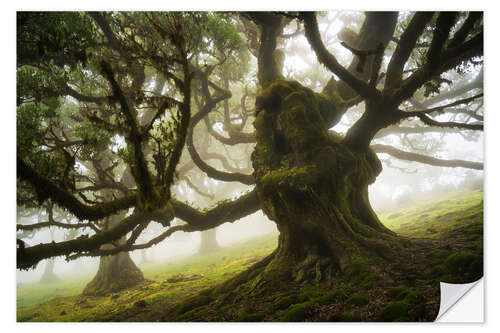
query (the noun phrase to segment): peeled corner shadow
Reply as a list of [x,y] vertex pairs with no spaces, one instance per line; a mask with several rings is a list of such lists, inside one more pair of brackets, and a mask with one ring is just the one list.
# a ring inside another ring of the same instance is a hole
[[[453,284],[442,282],[440,282],[440,305],[439,312],[434,322],[448,322],[446,321],[442,321],[444,315],[454,308],[455,305],[477,285],[483,280],[483,276],[480,279],[471,283],[463,284]],[[482,299],[484,299],[484,293],[483,295]],[[475,306],[472,303],[471,306]],[[460,322],[458,321],[452,321],[455,322]]]

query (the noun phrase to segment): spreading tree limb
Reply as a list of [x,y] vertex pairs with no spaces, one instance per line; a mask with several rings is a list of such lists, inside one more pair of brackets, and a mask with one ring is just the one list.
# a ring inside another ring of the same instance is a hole
[[459,167],[477,170],[483,170],[483,163],[478,162],[474,162],[462,160],[452,160],[440,159],[429,156],[408,152],[401,150],[391,146],[379,144],[374,144],[370,146],[375,152],[380,153],[385,153],[402,160],[411,161],[417,162],[430,165],[444,167]]

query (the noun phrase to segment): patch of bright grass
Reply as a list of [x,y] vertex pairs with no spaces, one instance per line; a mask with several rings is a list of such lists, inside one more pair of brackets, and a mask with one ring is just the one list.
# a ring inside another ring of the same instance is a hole
[[[17,287],[17,321],[111,321],[126,320],[127,318],[143,311],[148,311],[148,306],[158,302],[177,302],[182,299],[192,296],[197,296],[202,290],[216,285],[234,276],[252,265],[272,252],[277,246],[277,234],[271,234],[223,248],[219,251],[205,255],[196,255],[168,262],[147,263],[139,266],[148,282],[122,292],[103,297],[83,297],[80,293],[93,276],[87,276],[63,280],[53,284],[25,284]],[[167,279],[176,274],[204,274],[203,278],[196,280],[174,283],[166,283]]]
[[463,191],[441,198],[428,201],[403,209],[379,215],[380,221],[390,229],[403,236],[423,238],[436,238],[444,235],[442,233],[455,232],[460,231],[477,233],[478,237],[482,235],[483,217],[483,190],[475,190],[471,191]]

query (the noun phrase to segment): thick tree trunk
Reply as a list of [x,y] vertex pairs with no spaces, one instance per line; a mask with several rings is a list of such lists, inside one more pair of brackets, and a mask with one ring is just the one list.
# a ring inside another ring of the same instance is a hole
[[46,263],[45,267],[44,272],[40,279],[40,283],[51,283],[59,281],[59,277],[54,273],[54,258],[46,259]]
[[328,129],[322,115],[321,96],[295,82],[277,80],[257,98],[257,112],[255,124],[257,144],[252,158],[259,197],[263,211],[271,220],[275,221],[280,232],[278,248],[263,274],[279,275],[281,279],[291,278],[296,281],[320,281],[328,279],[338,273],[356,257],[377,256],[382,259],[391,255],[397,246],[395,235],[381,224],[370,205],[368,197],[368,185],[374,182],[381,169],[381,164],[374,152],[369,149],[361,152],[352,150],[343,142],[343,138]]
[[205,255],[203,254],[208,254],[218,250],[220,247],[217,241],[216,236],[216,229],[214,228],[215,229],[211,229],[201,232],[201,239],[200,246],[198,252],[200,254]]
[[[99,296],[123,290],[132,287],[145,280],[141,271],[132,260],[128,252],[120,252],[120,254],[100,257],[100,261],[98,270],[95,276],[86,286],[82,294],[92,296]],[[116,215],[109,219],[105,228],[110,228],[121,219],[125,216],[122,214],[120,215]],[[111,244],[107,244],[101,247],[104,249],[109,249],[115,246]]]
[[88,283],[83,292],[83,295],[94,296],[100,296],[126,289],[136,285],[144,280],[143,274],[130,257],[129,252],[122,252],[116,255],[101,257],[98,271],[93,280]]

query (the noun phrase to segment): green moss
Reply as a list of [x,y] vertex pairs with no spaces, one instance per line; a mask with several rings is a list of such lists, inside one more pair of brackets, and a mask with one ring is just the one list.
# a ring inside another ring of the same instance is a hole
[[364,293],[359,293],[354,295],[347,299],[346,303],[346,307],[348,308],[357,307],[361,307],[369,303],[371,298],[370,294]]
[[276,190],[277,188],[282,187],[298,190],[306,190],[309,185],[316,183],[319,179],[319,174],[317,168],[314,166],[305,166],[303,167],[296,167],[279,169],[267,172],[260,180],[262,188],[262,190],[267,192]]
[[344,272],[345,276],[349,278],[353,278],[360,275],[364,275],[370,272],[371,270],[369,264],[366,259],[359,257],[358,258],[354,258],[350,264],[344,268]]
[[303,302],[306,300],[306,297],[301,295],[289,295],[285,296],[276,298],[273,302],[272,309],[273,312],[279,310],[288,308],[290,305]]
[[316,298],[322,295],[322,294],[320,291],[312,289],[308,289],[301,291],[301,292],[299,296],[300,299],[309,300]]
[[217,312],[220,314],[224,314],[225,313],[235,305],[231,304],[228,304],[226,305],[225,305],[219,308]]
[[344,294],[340,294],[338,291],[334,290],[329,292],[319,297],[314,299],[315,302],[322,305],[325,305],[333,303],[338,300],[341,296],[344,296]]
[[293,305],[280,316],[279,321],[284,322],[297,322],[304,321],[306,317],[307,313],[308,310],[312,307],[313,303],[313,302],[309,301],[307,302]]
[[481,236],[481,238],[476,240],[474,243],[474,249],[475,247],[474,253],[481,256],[483,255],[483,239]]
[[362,288],[366,290],[372,289],[374,284],[372,281],[365,281],[367,282],[363,282],[360,286]]
[[402,300],[411,290],[404,286],[398,286],[388,290],[387,294],[390,300]]
[[[451,194],[439,199],[432,199],[397,211],[379,215],[380,219],[387,227],[403,236],[422,238],[435,238],[454,236],[466,237],[470,238],[481,239],[483,232],[483,194],[482,190],[464,191]],[[420,218],[423,212],[428,215],[424,218]]]
[[451,255],[447,258],[443,264],[446,273],[450,275],[455,276],[458,278],[464,274],[471,277],[473,279],[479,279],[483,274],[483,259],[481,255],[474,254],[460,253],[456,253]]
[[428,253],[427,256],[428,257],[432,259],[445,259],[453,253],[449,250],[443,249],[437,249]]
[[353,288],[349,285],[345,284],[341,284],[343,285],[337,287],[331,291],[332,298],[333,297],[337,299],[346,300],[353,291]]
[[378,316],[378,320],[386,322],[395,321],[399,318],[408,317],[408,313],[411,307],[407,302],[403,301],[397,301],[390,304],[386,306],[379,312]]
[[389,290],[388,293],[389,298],[396,301],[385,306],[380,312],[378,316],[379,321],[414,321],[418,316],[419,310],[423,309],[425,298],[419,293],[403,286],[399,286]]
[[447,269],[444,265],[436,265],[438,266],[434,266],[430,271],[431,276],[435,277],[439,277],[444,275],[447,274],[448,270]]
[[381,278],[372,271],[368,262],[363,258],[355,258],[351,263],[344,268],[344,280],[357,284],[368,282],[372,282]]
[[263,314],[251,313],[246,309],[243,309],[239,310],[236,318],[235,321],[244,322],[255,322],[262,321],[262,319],[266,316]]
[[415,291],[411,290],[407,292],[403,300],[409,304],[410,306],[414,307],[424,302],[424,297],[419,293]]
[[184,321],[193,321],[196,317],[197,314],[206,310],[207,306],[202,306],[198,307],[195,307],[195,308],[184,313],[179,317],[179,320]]

